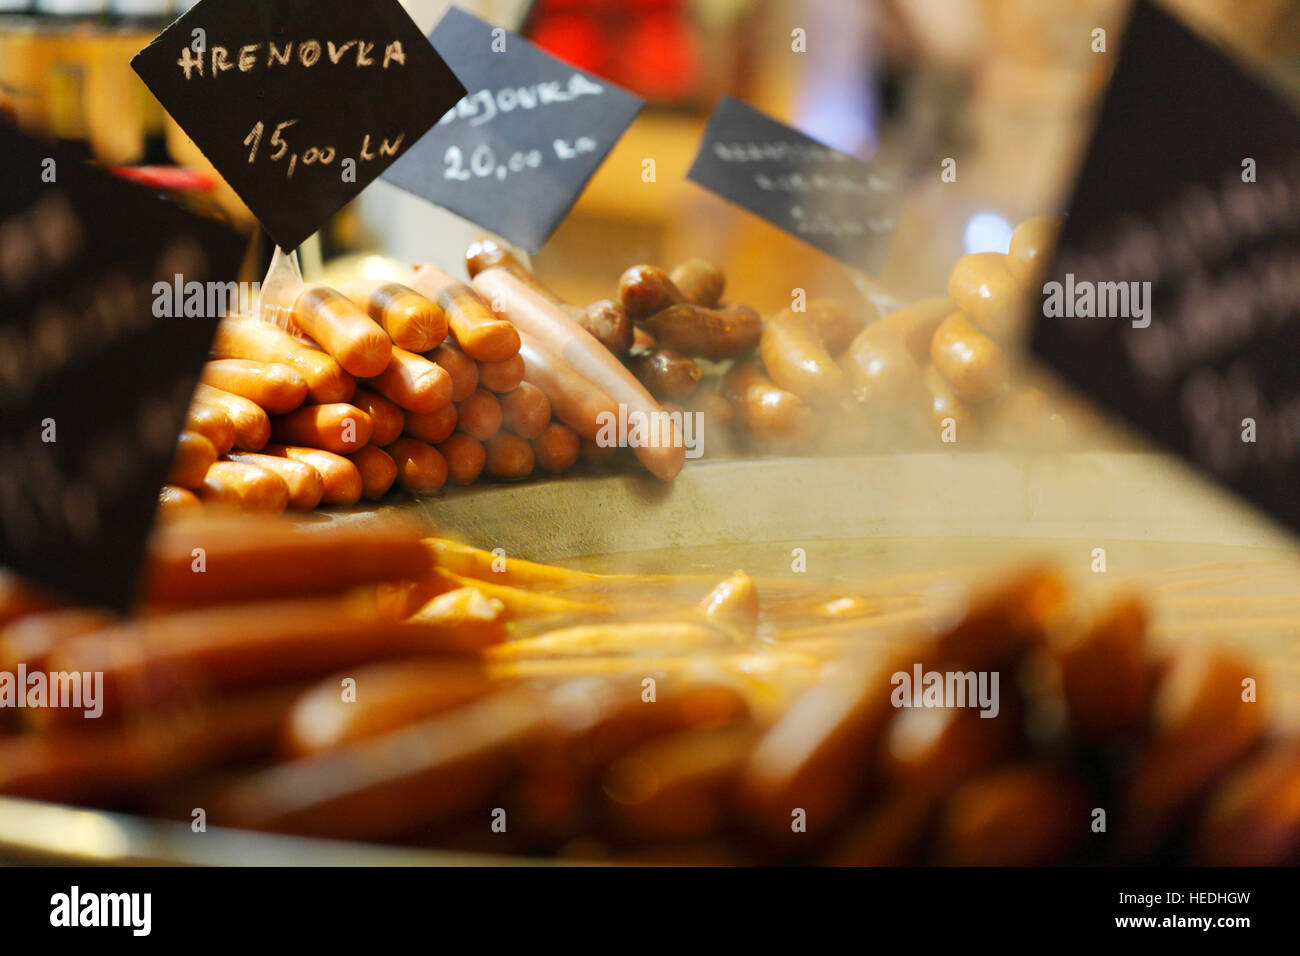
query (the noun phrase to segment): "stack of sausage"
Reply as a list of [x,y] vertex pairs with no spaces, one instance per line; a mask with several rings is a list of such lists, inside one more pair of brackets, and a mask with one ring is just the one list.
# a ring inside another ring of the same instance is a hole
[[[1280,864],[1300,861],[1300,749],[1274,734],[1252,693],[1256,671],[1227,653],[1182,647],[1171,653],[1152,647],[1143,602],[1128,597],[1092,615],[1052,569],[1027,569],[969,601],[946,628],[876,629],[901,595],[871,582],[824,584],[732,574],[699,597],[716,579],[588,574],[509,559],[444,540],[417,541],[402,529],[304,529],[260,521],[254,532],[237,524],[172,524],[156,538],[144,595],[148,613],[120,622],[96,611],[45,608],[22,588],[0,587],[0,667],[104,674],[103,717],[84,721],[79,711],[28,709],[17,728],[0,724],[0,794],[147,810],[249,829],[519,853],[685,862],[757,862],[1019,864],[1178,861],[1224,864]],[[994,696],[933,700],[923,674],[980,676]],[[194,573],[194,546],[206,550],[206,570]],[[899,674],[919,681],[902,693]]]
[[182,433],[170,478],[160,497],[167,509],[187,509],[202,500],[226,503],[247,511],[309,510],[320,504],[347,505],[384,496],[394,484],[416,494],[436,493],[447,482],[470,485],[482,474],[501,479],[523,478],[534,470],[565,471],[579,458],[579,437],[561,421],[553,421],[548,395],[526,381],[519,334],[511,323],[495,316],[473,289],[434,266],[421,266],[410,288],[396,283],[355,283],[338,290],[308,285],[295,299],[289,331],[247,318],[229,318],[221,324]]

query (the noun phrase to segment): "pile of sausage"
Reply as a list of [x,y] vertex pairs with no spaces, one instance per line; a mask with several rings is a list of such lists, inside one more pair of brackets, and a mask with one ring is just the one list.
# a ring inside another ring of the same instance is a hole
[[[0,668],[103,673],[103,717],[50,709],[0,712],[0,794],[127,809],[250,829],[517,854],[686,863],[1015,864],[1177,861],[1278,865],[1300,861],[1300,744],[1269,732],[1264,707],[1242,691],[1256,670],[1223,653],[1152,648],[1142,601],[1127,599],[1086,617],[1056,572],[1031,568],[974,597],[947,627],[869,638],[854,616],[887,606],[888,590],[777,579],[591,575],[495,555],[401,528],[312,528],[199,521],[164,525],[155,535],[140,615],[120,620],[100,611],[62,608],[12,581],[0,579]],[[967,707],[900,707],[897,674],[917,671],[998,674],[1000,695],[994,716]],[[194,547],[206,549],[206,573],[192,573]]]
[[[947,296],[923,300],[885,317],[855,314],[835,299],[808,299],[763,321],[751,308],[720,304],[725,279],[717,268],[696,259],[670,272],[643,264],[625,271],[619,282],[619,303],[631,324],[604,323],[615,332],[601,338],[609,348],[622,355],[654,395],[703,413],[714,434],[729,431],[757,450],[778,452],[945,447],[1061,447],[1065,440],[1065,403],[1017,373],[1014,354],[1020,343],[1036,270],[1043,268],[1060,220],[1056,217],[1037,217],[1019,225],[1008,252],[964,255],[952,270]],[[731,361],[719,377],[705,375],[696,360]],[[591,324],[608,315],[611,303],[597,303]]]
[[[482,475],[505,480],[570,469],[583,453],[598,460],[608,453],[596,445],[602,411],[617,415],[618,403],[648,412],[659,408],[640,384],[565,312],[496,268],[477,269],[473,288],[432,265],[418,266],[411,284],[357,282],[335,289],[310,284],[297,294],[286,330],[244,316],[223,320],[188,414],[161,503],[166,511],[183,511],[209,500],[260,513],[380,499],[395,485],[415,494],[434,494],[447,483],[470,485]],[[668,480],[680,469],[684,454],[679,447],[637,451],[649,470]]]

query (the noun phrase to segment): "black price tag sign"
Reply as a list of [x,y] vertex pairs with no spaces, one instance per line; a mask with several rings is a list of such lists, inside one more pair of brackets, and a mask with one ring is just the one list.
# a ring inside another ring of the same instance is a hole
[[466,91],[396,0],[204,0],[171,25],[131,60],[134,69],[283,249],[296,247],[418,140]]
[[123,610],[130,604],[154,511],[217,319],[205,309],[209,291],[227,296],[245,244],[222,226],[191,215],[144,190],[84,166],[53,147],[0,122],[0,428],[0,564],[74,598]]
[[448,10],[429,38],[467,87],[469,91],[406,156],[383,175],[387,181],[476,223],[533,253],[539,250],[566,214],[623,132],[644,106],[644,102],[626,91],[560,61],[521,38],[453,7]]
[[823,144],[733,98],[724,95],[711,115],[698,153],[687,175],[693,181],[847,264],[868,272],[877,272],[882,265],[895,227],[900,194],[892,174]]
[[1152,3],[1138,0],[1052,263],[1047,273],[1032,337],[1032,350],[1082,391],[1295,529],[1300,529],[1300,208],[1300,119],[1275,95]]

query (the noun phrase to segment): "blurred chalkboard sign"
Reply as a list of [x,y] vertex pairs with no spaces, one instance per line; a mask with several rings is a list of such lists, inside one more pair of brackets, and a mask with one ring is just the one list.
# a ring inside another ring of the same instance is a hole
[[851,266],[874,273],[882,267],[896,223],[900,194],[891,173],[823,144],[733,98],[724,95],[712,113],[698,153],[687,176],[709,190]]
[[0,122],[0,565],[79,600],[124,609],[132,600],[146,538],[182,424],[217,321],[206,308],[207,290],[235,276],[245,243],[221,226],[195,217],[144,190],[87,167],[51,146]]
[[1261,83],[1149,1],[1137,2],[1044,286],[1031,349],[1082,391],[1292,527],[1300,530],[1300,118]]
[[417,141],[466,91],[396,0],[204,0],[173,23],[132,59],[133,68],[282,248],[295,248]]
[[453,7],[448,10],[429,38],[470,91],[415,147],[389,169],[384,178],[401,188],[441,206],[535,253],[566,215],[616,142],[645,104],[634,95],[552,57],[524,39]]

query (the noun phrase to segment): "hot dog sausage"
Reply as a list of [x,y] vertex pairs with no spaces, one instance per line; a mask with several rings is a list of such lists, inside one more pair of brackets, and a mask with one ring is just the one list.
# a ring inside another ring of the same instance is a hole
[[218,461],[211,466],[202,485],[195,492],[203,500],[233,506],[245,511],[276,513],[282,512],[288,504],[289,489],[285,481],[276,474],[254,465],[231,461]]
[[185,429],[180,433],[168,478],[171,483],[182,488],[192,489],[201,486],[208,469],[217,459],[218,455],[212,443],[203,434]]
[[551,416],[551,405],[544,392],[535,386],[525,382],[512,392],[503,396],[500,403],[502,424],[510,431],[525,439],[535,438],[542,434],[550,422]]
[[321,503],[324,493],[323,480],[318,472],[308,464],[290,459],[266,454],[231,453],[228,459],[260,467],[277,475],[286,482],[289,492],[288,507],[298,510],[311,510]]
[[[407,411],[423,414],[431,413],[453,400],[455,391],[452,377],[444,367],[417,354],[398,348],[393,348],[389,365],[371,381],[371,386],[383,396]],[[444,343],[435,353],[446,348]]]
[[351,398],[356,386],[355,379],[325,352],[304,344],[290,335],[270,325],[248,319],[240,320],[227,318],[219,324],[212,346],[213,357],[220,359],[242,359],[267,363],[288,365],[303,376],[308,383],[310,400],[319,403],[346,401]]
[[519,351],[519,336],[512,324],[497,318],[488,304],[481,299],[474,289],[455,279],[437,266],[423,265],[416,269],[415,288],[436,302],[445,312],[449,326],[460,348],[470,357],[485,362],[504,361]]
[[350,374],[359,377],[370,377],[378,374],[388,365],[393,344],[387,332],[343,295],[324,286],[313,285],[299,293],[293,304],[293,321],[299,329],[317,343]]
[[389,491],[397,477],[397,466],[391,456],[381,449],[372,444],[349,456],[349,460],[356,466],[361,476],[363,493],[366,498],[372,500],[379,500]]
[[324,491],[322,503],[326,505],[353,505],[360,499],[363,491],[362,478],[356,466],[345,457],[322,449],[278,444],[270,444],[264,449],[264,453],[288,458],[309,465],[316,470],[322,479]]
[[333,403],[328,405],[307,405],[284,416],[278,416],[273,424],[272,433],[276,443],[319,448],[339,454],[354,452],[370,442],[373,426],[369,415],[350,404]]
[[308,396],[309,386],[302,374],[286,364],[273,364],[242,359],[221,359],[207,362],[202,370],[201,382],[250,400],[271,414],[283,414],[301,406]]

